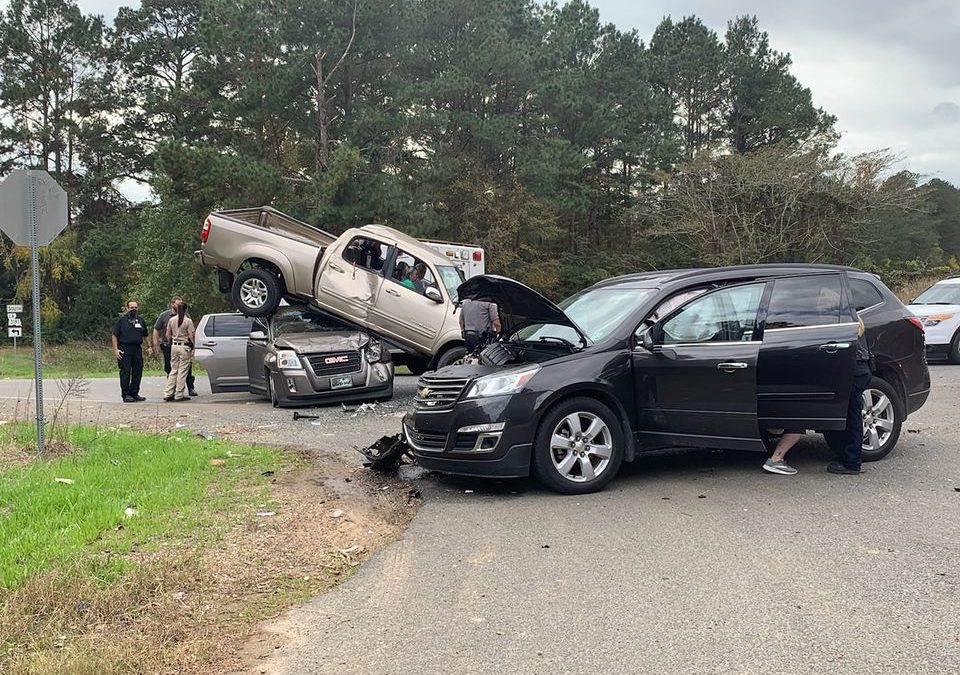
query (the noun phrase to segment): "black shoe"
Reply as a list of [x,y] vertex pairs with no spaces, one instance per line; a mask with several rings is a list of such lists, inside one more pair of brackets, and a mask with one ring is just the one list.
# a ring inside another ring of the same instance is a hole
[[194,389],[189,389],[188,393],[190,397],[197,397],[198,395],[197,391]]
[[146,398],[142,396],[137,395],[133,397],[136,401],[141,402],[143,402],[147,400]]
[[122,399],[124,403],[130,403],[137,402],[137,399],[132,396],[128,395],[124,395]]
[[849,475],[856,475],[862,472],[860,469],[851,469],[838,462],[832,462],[827,466],[827,471],[834,474]]
[[166,402],[171,402],[175,401],[175,398],[173,397],[164,397],[163,401],[164,400]]

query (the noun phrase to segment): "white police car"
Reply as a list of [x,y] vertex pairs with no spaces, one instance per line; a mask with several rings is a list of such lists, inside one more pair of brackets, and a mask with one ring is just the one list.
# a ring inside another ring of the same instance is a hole
[[929,357],[945,358],[951,363],[960,364],[960,277],[952,277],[938,282],[919,295],[907,308],[922,321],[925,331],[926,350]]

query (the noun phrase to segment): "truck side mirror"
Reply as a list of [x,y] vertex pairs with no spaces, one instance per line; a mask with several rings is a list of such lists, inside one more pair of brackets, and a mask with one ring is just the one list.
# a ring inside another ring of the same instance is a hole
[[443,304],[443,298],[439,290],[435,287],[429,286],[424,290],[424,295],[428,298],[439,304]]

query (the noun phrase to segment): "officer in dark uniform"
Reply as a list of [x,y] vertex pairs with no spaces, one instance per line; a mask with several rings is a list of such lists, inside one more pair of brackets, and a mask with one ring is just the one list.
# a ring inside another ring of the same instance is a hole
[[[139,305],[137,301],[132,300],[127,303],[127,312],[119,318],[113,328],[112,335],[112,346],[118,363],[122,396],[125,403],[147,400],[139,394],[143,370],[143,359],[142,344],[149,334],[146,322],[139,316]],[[148,343],[148,355],[152,355],[152,350]]]

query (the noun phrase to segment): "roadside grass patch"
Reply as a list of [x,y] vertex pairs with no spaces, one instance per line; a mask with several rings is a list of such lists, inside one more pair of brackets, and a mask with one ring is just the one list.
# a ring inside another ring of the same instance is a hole
[[[64,344],[42,346],[42,357],[45,378],[58,378],[82,376],[87,378],[118,377],[118,368],[109,343],[79,342],[71,342]],[[28,342],[18,346],[16,354],[10,346],[0,347],[0,379],[26,379],[34,377],[33,356],[33,348]],[[163,375],[162,356],[145,360],[144,376],[152,376]],[[194,375],[198,376],[206,372],[194,361],[193,366]]]
[[[203,574],[202,552],[217,548],[225,532],[244,523],[268,497],[267,475],[296,469],[302,462],[279,449],[240,446],[181,433],[150,436],[127,431],[72,427],[66,433],[70,450],[47,460],[24,461],[33,432],[28,425],[10,424],[0,427],[0,513],[0,673],[9,665],[10,672],[150,672],[158,667],[200,661],[217,642],[204,632],[216,629],[207,615],[214,613],[192,596],[191,620],[183,621],[184,602],[175,589],[192,588]],[[125,624],[143,636],[113,634]]]

